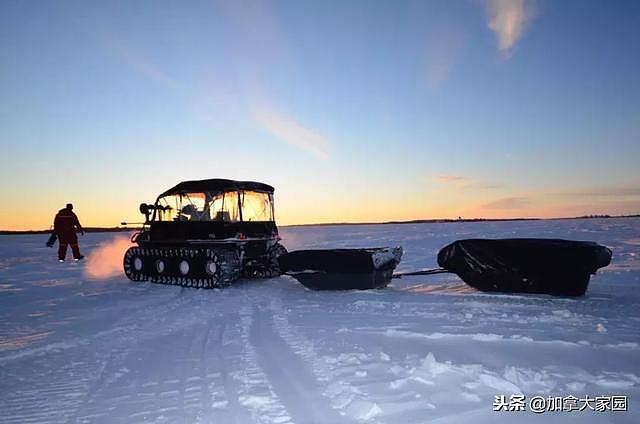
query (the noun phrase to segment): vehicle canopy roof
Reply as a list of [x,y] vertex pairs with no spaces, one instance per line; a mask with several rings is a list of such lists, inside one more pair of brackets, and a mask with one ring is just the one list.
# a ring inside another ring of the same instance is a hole
[[208,179],[202,180],[185,181],[180,183],[159,195],[161,197],[186,193],[203,192],[249,191],[253,191],[269,193],[273,193],[275,189],[271,186],[263,183],[250,181],[240,181],[224,179]]

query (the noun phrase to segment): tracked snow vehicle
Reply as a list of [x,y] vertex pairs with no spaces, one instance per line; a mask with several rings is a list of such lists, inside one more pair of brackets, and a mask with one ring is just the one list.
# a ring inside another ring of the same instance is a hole
[[257,182],[218,179],[182,182],[158,196],[154,204],[140,204],[140,212],[146,216],[142,230],[133,236],[132,240],[137,246],[129,248],[125,254],[123,263],[126,276],[133,281],[150,281],[160,283],[202,288],[215,288],[229,285],[242,276],[249,278],[265,278],[281,275],[277,258],[287,250],[279,243],[280,239],[274,217],[273,186]]

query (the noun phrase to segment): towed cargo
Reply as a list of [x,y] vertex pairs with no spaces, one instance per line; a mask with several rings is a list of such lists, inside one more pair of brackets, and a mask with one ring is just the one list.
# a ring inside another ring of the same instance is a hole
[[547,294],[562,296],[580,296],[585,294],[591,277],[600,268],[608,266],[611,262],[612,250],[594,242],[553,239],[519,238],[520,239],[471,239],[455,241],[440,250],[437,258],[439,266],[448,271],[456,274],[469,285],[481,291],[494,292]]
[[410,272],[392,273],[402,257],[402,248],[311,250],[303,250],[290,252],[278,258],[282,272],[295,278],[308,288],[319,290],[337,290],[382,288],[389,284],[391,278],[400,278],[408,276],[420,276],[444,273],[454,273],[470,286],[482,291],[490,292],[546,294],[558,296],[581,296],[585,294],[591,277],[598,269],[609,265],[612,253],[610,249],[594,242],[553,239],[520,238],[516,239],[471,239],[455,241],[440,250],[437,257],[440,268],[436,268]]
[[394,270],[400,261],[403,251],[401,247],[383,248],[350,249],[300,250],[281,255],[278,259],[281,272],[293,277],[306,287],[315,290],[341,290],[382,288],[387,286],[391,280]]

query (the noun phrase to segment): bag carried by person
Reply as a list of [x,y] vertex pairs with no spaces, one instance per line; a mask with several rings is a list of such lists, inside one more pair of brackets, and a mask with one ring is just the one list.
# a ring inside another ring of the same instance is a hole
[[46,246],[49,247],[53,247],[53,246],[57,240],[57,234],[52,232],[49,238],[46,243]]

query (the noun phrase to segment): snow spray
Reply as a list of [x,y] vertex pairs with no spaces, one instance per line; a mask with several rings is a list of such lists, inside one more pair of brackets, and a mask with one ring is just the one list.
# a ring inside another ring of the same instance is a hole
[[124,275],[123,266],[123,258],[127,249],[133,245],[128,236],[118,235],[112,239],[104,242],[91,252],[86,260],[84,272],[85,276],[89,278],[102,280],[119,276]]

